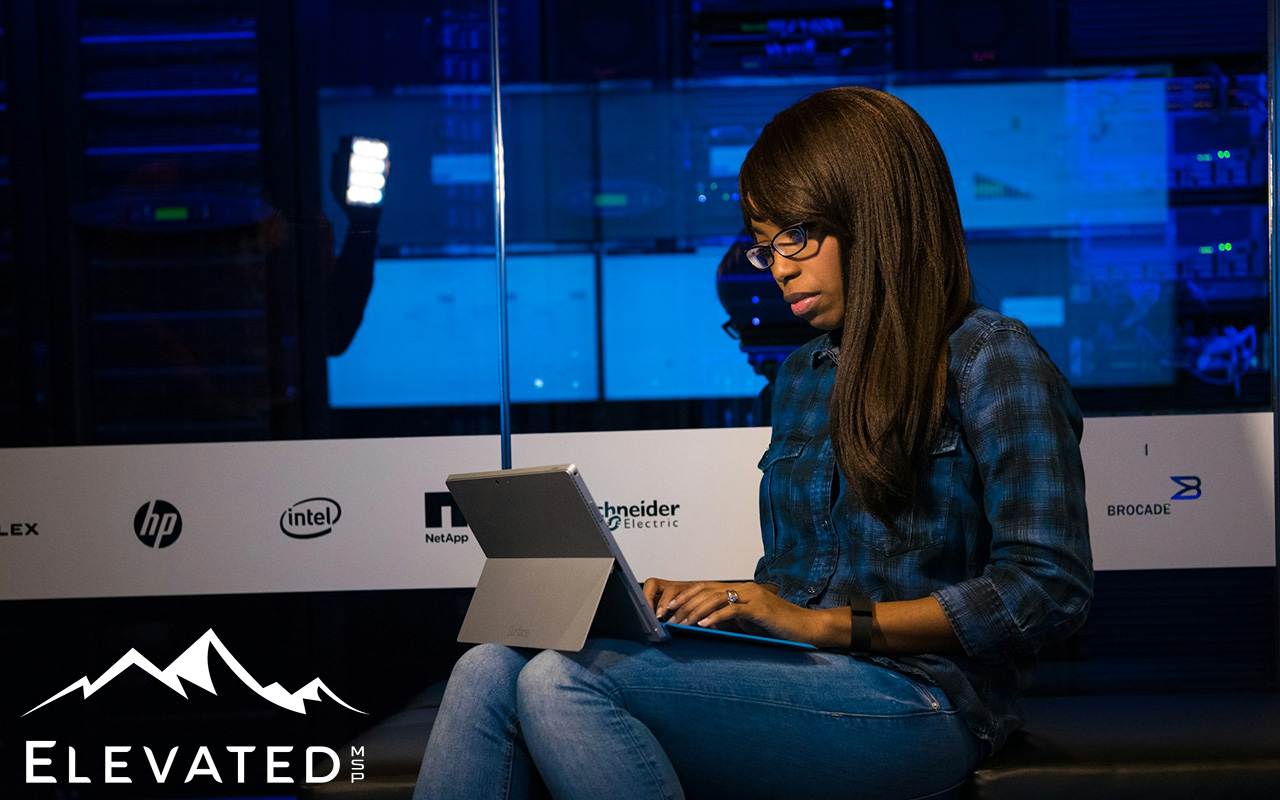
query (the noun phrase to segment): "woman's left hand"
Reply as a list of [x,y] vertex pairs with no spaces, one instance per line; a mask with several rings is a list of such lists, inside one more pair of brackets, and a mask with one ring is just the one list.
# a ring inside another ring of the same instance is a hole
[[[774,637],[800,641],[813,641],[818,638],[814,625],[819,622],[813,612],[779,598],[771,588],[757,583],[692,582],[683,586],[671,596],[662,596],[657,610],[659,618],[669,622],[715,628],[730,627],[736,623],[749,632],[760,630]],[[734,593],[736,601],[730,602],[730,592]]]

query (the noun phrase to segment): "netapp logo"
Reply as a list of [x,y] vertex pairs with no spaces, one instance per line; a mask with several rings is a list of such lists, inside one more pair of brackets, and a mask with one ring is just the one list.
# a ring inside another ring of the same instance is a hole
[[341,506],[334,500],[323,497],[314,497],[299,502],[285,510],[280,519],[280,530],[289,537],[299,539],[308,539],[320,537],[332,532],[334,524],[341,518]]
[[660,503],[655,500],[628,505],[617,505],[607,502],[598,508],[610,530],[642,528],[672,528],[679,527],[679,521],[676,516],[681,504]]
[[178,539],[182,530],[182,520],[178,509],[166,501],[157,499],[143,504],[135,514],[133,526],[138,539],[148,548],[162,548],[170,546]]
[[11,523],[7,525],[0,525],[0,537],[17,537],[39,535],[37,528],[38,523]]
[[[1107,505],[1107,516],[1172,516],[1172,502],[1158,502],[1156,503],[1136,503]],[[1170,480],[1174,481],[1181,488],[1170,497],[1170,501],[1193,500],[1202,498],[1202,482],[1200,476],[1170,476]]]
[[[450,492],[428,492],[424,494],[425,528],[444,528],[444,512],[448,510],[451,528],[464,528],[468,527],[465,519]],[[425,542],[430,543],[439,543],[462,544],[470,540],[469,534],[450,533],[425,533]]]

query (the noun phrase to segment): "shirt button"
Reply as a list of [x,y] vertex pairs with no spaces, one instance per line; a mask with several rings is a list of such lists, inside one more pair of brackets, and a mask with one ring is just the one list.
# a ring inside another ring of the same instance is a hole
[[828,527],[828,520],[824,519],[821,523],[821,527],[826,528]]
[[811,595],[816,594],[817,590],[815,586],[808,586],[805,591]]

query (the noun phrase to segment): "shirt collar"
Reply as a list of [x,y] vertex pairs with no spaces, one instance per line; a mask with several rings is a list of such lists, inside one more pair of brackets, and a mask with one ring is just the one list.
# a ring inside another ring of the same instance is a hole
[[824,334],[822,343],[814,352],[812,358],[812,366],[817,367],[820,361],[824,358],[828,358],[838,367],[839,359],[841,332],[840,329]]

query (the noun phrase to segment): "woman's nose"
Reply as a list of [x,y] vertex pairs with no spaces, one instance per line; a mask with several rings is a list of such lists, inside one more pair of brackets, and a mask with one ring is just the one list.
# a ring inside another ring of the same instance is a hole
[[781,285],[794,278],[800,271],[800,267],[798,263],[792,259],[787,258],[775,253],[771,268],[771,272],[776,282]]

